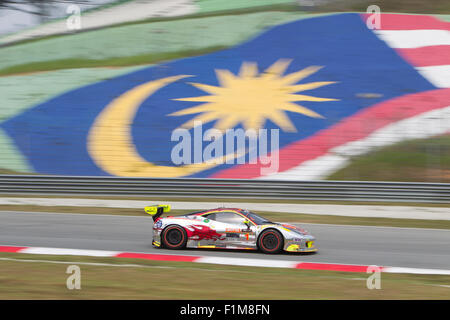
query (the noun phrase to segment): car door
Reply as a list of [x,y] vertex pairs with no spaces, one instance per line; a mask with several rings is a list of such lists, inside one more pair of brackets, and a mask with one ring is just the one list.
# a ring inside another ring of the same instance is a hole
[[[220,244],[229,247],[240,247],[244,248],[251,247],[255,247],[255,231],[256,229],[253,224],[247,225],[243,222],[247,219],[241,215],[235,212],[229,211],[221,211],[208,215],[207,218],[211,221],[210,223],[211,227],[215,229],[218,233],[224,234],[227,236],[221,240],[220,239]],[[217,242],[216,245],[220,245]]]

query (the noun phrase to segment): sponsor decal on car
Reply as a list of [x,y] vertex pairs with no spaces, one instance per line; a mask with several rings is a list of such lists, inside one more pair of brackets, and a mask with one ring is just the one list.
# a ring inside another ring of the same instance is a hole
[[293,231],[294,230],[300,232],[304,234],[308,234],[308,231],[302,228],[294,226],[287,224],[282,224],[283,227],[289,231]]
[[189,239],[192,240],[210,240],[208,239],[217,240],[222,240],[226,237],[225,236],[224,234],[217,233],[216,231],[212,229],[207,226],[197,225],[192,225],[186,227],[187,234]]
[[238,233],[242,232],[242,229],[236,228],[227,228],[224,230],[228,233]]
[[235,233],[226,233],[226,237],[229,238],[238,238],[240,237],[239,234]]
[[154,228],[156,229],[160,229],[162,226],[162,222],[163,221],[159,220],[154,224]]
[[299,249],[299,245],[295,244],[292,244],[285,250],[289,252],[298,251]]

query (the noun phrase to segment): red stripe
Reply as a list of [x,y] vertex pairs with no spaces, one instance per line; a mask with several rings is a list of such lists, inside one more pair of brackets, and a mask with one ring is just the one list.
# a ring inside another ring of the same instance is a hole
[[195,256],[191,256],[173,255],[155,254],[135,253],[131,253],[126,252],[116,255],[116,257],[123,258],[130,258],[143,259],[159,261],[169,261],[188,262],[192,262],[196,260],[201,257]]
[[403,58],[416,67],[430,66],[445,65],[450,65],[450,45],[441,45],[437,46],[430,46],[417,48],[399,49],[395,49]]
[[[380,17],[381,30],[410,30],[429,29],[450,30],[450,23],[446,22],[440,20],[435,17],[427,15],[416,15],[394,14],[386,14],[382,13]],[[366,23],[367,19],[371,14],[361,14],[364,23]]]
[[[331,127],[323,130],[313,136],[290,144],[279,151],[279,172],[293,168],[308,160],[314,159],[327,153],[330,149],[349,142],[359,140],[367,136],[376,130],[395,122],[418,115],[425,112],[446,107],[450,105],[450,88],[443,88],[417,93],[407,95],[381,102],[368,108],[362,110],[356,114],[343,120]],[[258,164],[249,164],[237,165],[229,169],[223,170],[211,176],[214,178],[234,178],[249,179],[261,176],[260,172],[263,165]]]
[[0,252],[10,252],[14,253],[18,252],[23,249],[28,248],[26,247],[9,246],[0,246]]
[[332,264],[320,263],[300,263],[295,266],[296,269],[317,270],[337,271],[348,272],[366,272],[369,266],[357,265]]

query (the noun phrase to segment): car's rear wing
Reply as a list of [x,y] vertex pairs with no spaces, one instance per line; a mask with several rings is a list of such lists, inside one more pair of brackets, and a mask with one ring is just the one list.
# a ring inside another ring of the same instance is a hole
[[154,221],[156,221],[163,213],[168,212],[170,211],[171,207],[170,205],[154,205],[152,206],[148,206],[144,208],[144,210],[146,213],[151,215]]

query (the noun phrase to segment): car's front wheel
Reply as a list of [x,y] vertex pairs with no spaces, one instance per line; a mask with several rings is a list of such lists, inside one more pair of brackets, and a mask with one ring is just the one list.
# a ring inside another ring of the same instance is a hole
[[171,225],[173,226],[169,226],[163,231],[161,239],[162,243],[165,248],[172,249],[182,249],[186,247],[187,239],[187,235],[185,230],[180,226],[176,225]]
[[258,246],[261,251],[265,253],[272,254],[279,253],[283,248],[284,240],[283,242],[283,237],[279,231],[272,229],[270,229],[268,230],[263,231],[258,240]]

